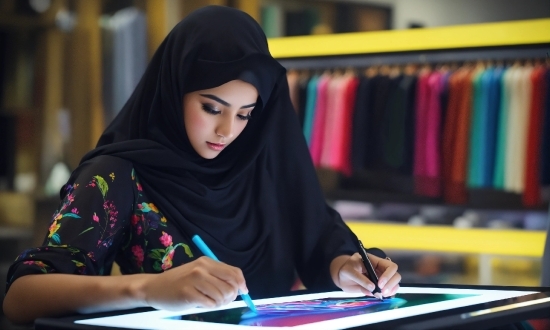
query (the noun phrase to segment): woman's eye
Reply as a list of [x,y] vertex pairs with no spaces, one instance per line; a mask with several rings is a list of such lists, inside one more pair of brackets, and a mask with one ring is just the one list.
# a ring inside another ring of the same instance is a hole
[[251,116],[250,112],[249,114],[245,115],[237,115],[237,117],[241,120],[247,121],[250,120]]
[[202,107],[202,109],[206,112],[210,114],[216,115],[221,113],[221,111],[217,110],[213,107],[207,104],[203,104]]

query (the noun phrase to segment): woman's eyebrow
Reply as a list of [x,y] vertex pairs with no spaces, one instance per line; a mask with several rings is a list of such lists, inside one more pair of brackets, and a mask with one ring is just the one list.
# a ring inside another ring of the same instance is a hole
[[[199,95],[213,100],[225,106],[230,107],[231,105],[227,102],[214,95],[210,94],[199,94]],[[240,108],[241,109],[249,108],[257,106],[256,105],[256,103],[252,103],[252,104],[245,105]]]
[[242,106],[240,109],[251,108],[256,106],[256,103],[252,103],[252,104]]
[[221,99],[214,95],[210,94],[198,94],[200,95],[207,98],[211,99],[225,106],[232,106],[229,103]]

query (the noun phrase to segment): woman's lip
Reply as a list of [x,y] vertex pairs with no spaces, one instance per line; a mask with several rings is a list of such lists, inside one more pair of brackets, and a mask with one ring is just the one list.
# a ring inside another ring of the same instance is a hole
[[220,144],[208,142],[206,142],[209,148],[216,151],[220,151],[223,150],[226,145],[224,144]]

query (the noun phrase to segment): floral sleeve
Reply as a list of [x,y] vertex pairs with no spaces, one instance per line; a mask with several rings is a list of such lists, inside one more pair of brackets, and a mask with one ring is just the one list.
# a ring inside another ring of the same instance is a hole
[[132,167],[131,163],[118,158],[107,156],[102,156],[93,160],[80,170],[73,181],[65,186],[64,197],[60,204],[59,209],[54,212],[44,241],[43,246],[26,250],[18,256],[8,273],[7,289],[17,278],[27,274],[50,273],[82,274],[91,275],[109,275],[114,260],[125,238],[130,222],[134,199],[134,194],[131,175]]

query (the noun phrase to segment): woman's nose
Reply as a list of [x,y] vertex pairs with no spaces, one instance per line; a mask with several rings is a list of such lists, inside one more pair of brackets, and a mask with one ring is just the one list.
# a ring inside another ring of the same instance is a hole
[[225,138],[225,139],[229,139],[233,137],[233,128],[234,122],[233,118],[223,118],[219,124],[216,130],[216,134]]

